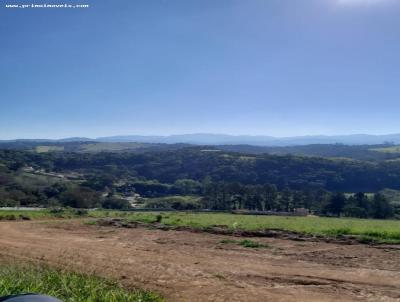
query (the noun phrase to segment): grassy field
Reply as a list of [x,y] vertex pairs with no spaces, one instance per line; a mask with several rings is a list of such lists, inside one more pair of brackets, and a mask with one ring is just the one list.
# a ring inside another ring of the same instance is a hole
[[19,210],[0,210],[0,221],[2,220],[6,220],[33,219],[38,219],[53,218],[56,216],[49,211],[50,210],[37,210],[33,211]]
[[161,220],[162,224],[173,226],[187,226],[200,229],[203,229],[219,225],[223,225],[233,230],[253,230],[274,229],[291,231],[306,234],[328,236],[333,237],[341,235],[350,235],[359,236],[366,240],[373,240],[390,243],[400,243],[400,220],[385,220],[342,218],[312,217],[257,216],[253,215],[237,215],[225,213],[205,213],[167,212],[163,213],[151,212],[132,212],[109,210],[98,210],[90,211],[70,209],[62,209],[56,210],[45,209],[37,211],[0,210],[0,220],[54,219],[61,218],[67,219],[74,218],[123,218],[129,221],[137,221],[151,223]]
[[[163,213],[161,221],[163,224],[177,226],[188,226],[201,229],[217,225],[225,225],[232,230],[236,229],[245,230],[277,229],[315,235],[333,236],[344,235],[353,235],[368,239],[391,243],[400,243],[400,221],[392,220],[357,219],[343,218],[307,217],[258,216],[208,213]],[[157,213],[133,213],[127,217],[130,221],[153,222],[157,220]]]
[[64,151],[64,147],[62,146],[37,146],[35,150],[36,150],[37,153],[44,153],[60,151]]
[[112,210],[95,210],[91,211],[75,209],[61,209],[52,209],[30,210],[5,210],[0,209],[0,220],[24,220],[47,219],[56,219],[63,218],[67,219],[72,218],[89,218],[118,217],[125,217],[129,215],[129,212],[116,211]]
[[66,302],[163,302],[162,298],[150,292],[138,290],[134,291],[128,291],[124,289],[116,282],[93,276],[63,271],[40,266],[19,264],[6,262],[0,263],[0,296],[3,296],[26,293],[40,293],[56,297]]
[[400,153],[400,146],[392,146],[391,147],[379,148],[372,149],[370,150],[383,153],[398,154]]
[[145,144],[138,143],[132,142],[133,143],[127,142],[125,143],[103,143],[85,144],[81,146],[81,151],[84,152],[114,152],[130,150],[134,150],[142,148],[147,145]]

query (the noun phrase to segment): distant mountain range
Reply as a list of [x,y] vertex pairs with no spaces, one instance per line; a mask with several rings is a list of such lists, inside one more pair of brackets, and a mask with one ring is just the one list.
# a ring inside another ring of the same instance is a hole
[[[315,144],[334,144],[357,145],[374,145],[386,143],[400,144],[400,134],[376,135],[361,134],[328,136],[326,135],[318,135],[287,137],[260,136],[244,135],[209,134],[202,133],[195,134],[170,135],[166,136],[150,136],[134,135],[116,136],[100,137],[95,139],[82,137],[74,137],[55,140],[38,139],[22,140],[13,140],[17,141],[58,142],[82,142],[86,141],[101,142],[113,142],[111,143],[126,142],[153,143],[174,144],[181,143],[199,145],[243,145],[266,146],[297,146]],[[12,140],[7,141],[11,142]]]
[[326,135],[310,136],[284,137],[262,136],[240,135],[212,134],[189,134],[162,136],[141,136],[137,135],[127,136],[114,136],[97,138],[96,141],[107,142],[131,142],[154,143],[165,143],[169,144],[182,143],[200,145],[243,145],[266,146],[290,146],[316,144],[333,144],[360,145],[369,144],[373,145],[387,143],[400,144],[400,134],[378,135],[359,134],[351,135],[325,136]]

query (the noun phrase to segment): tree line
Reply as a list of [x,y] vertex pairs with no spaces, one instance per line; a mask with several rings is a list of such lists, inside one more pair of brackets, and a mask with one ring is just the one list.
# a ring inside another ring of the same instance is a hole
[[285,212],[291,212],[301,208],[307,209],[311,213],[320,215],[341,217],[340,216],[363,218],[371,218],[384,219],[394,217],[395,213],[400,210],[395,208],[383,194],[377,192],[370,197],[366,194],[361,192],[346,195],[340,192],[332,193],[325,190],[292,190],[286,187],[283,191],[278,191],[277,187],[271,184],[259,185],[242,185],[238,183],[208,183],[204,189],[204,197],[205,207],[214,210],[247,210],[262,211]]

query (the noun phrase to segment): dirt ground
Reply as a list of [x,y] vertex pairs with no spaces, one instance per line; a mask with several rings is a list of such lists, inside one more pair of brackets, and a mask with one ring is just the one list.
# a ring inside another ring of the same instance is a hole
[[54,265],[116,278],[127,286],[136,286],[156,291],[164,296],[167,301],[247,301],[300,302],[351,301],[396,302],[400,301],[400,246],[371,246],[359,244],[348,245],[318,242],[303,242],[270,238],[250,238],[257,241],[268,244],[269,248],[252,249],[243,247],[233,243],[220,243],[224,239],[245,239],[221,235],[183,231],[166,231],[143,228],[127,229],[84,225],[81,221],[27,222],[0,222],[0,256],[42,261]]

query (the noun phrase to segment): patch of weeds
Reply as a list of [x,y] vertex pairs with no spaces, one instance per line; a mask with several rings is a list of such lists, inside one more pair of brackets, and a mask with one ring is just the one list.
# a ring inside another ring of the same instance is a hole
[[215,273],[214,276],[215,277],[221,280],[225,280],[226,278],[223,274],[217,273]]
[[86,216],[88,215],[88,211],[84,209],[76,209],[73,214],[79,216]]
[[189,226],[194,229],[204,229],[204,228],[201,223],[193,222],[189,222],[188,225]]
[[352,234],[352,232],[350,228],[344,227],[346,228],[341,228],[331,229],[324,232],[326,234],[332,236],[339,236],[348,235]]
[[87,221],[84,221],[84,224],[87,225],[97,225],[97,220],[91,220]]
[[19,217],[20,219],[25,220],[31,220],[31,218],[29,216],[20,214]]
[[149,214],[145,213],[145,214],[138,213],[140,214],[135,214],[127,220],[129,221],[133,221],[147,223],[149,224],[154,223],[157,221],[157,215],[151,213]]
[[272,246],[255,241],[246,239],[241,241],[229,239],[224,239],[219,242],[219,243],[224,244],[235,244],[239,245],[243,247],[250,248],[269,248]]
[[247,248],[268,248],[271,246],[264,244],[260,243],[255,241],[246,239],[247,240],[243,240],[238,243],[240,245]]
[[155,230],[158,228],[155,226],[150,224],[145,227],[149,230]]
[[360,243],[368,244],[373,243],[376,241],[372,238],[368,236],[360,236],[362,237],[358,237],[360,238],[358,239]]
[[156,217],[156,218],[155,222],[160,223],[161,223],[161,222],[163,218],[164,217],[160,214],[159,213]]
[[238,241],[230,239],[224,239],[219,242],[222,244],[231,244],[238,243]]
[[57,207],[55,208],[50,208],[49,213],[52,214],[63,214],[65,211],[65,209],[61,208],[57,208]]
[[13,214],[9,214],[11,215],[7,215],[0,217],[0,220],[5,220],[12,221],[17,220],[17,217]]
[[0,296],[25,293],[28,292],[38,292],[56,297],[66,302],[116,302],[120,301],[127,302],[160,302],[164,301],[161,297],[151,292],[142,290],[127,290],[114,280],[105,279],[92,275],[88,275],[54,269],[48,267],[32,265],[26,265],[10,263],[1,263],[0,268]]

